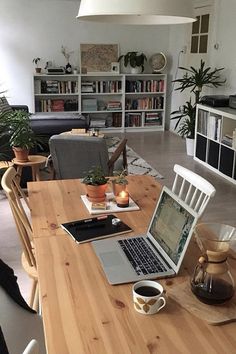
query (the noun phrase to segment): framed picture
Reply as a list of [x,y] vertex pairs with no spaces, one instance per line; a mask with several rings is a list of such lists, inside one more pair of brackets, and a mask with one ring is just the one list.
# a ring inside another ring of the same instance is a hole
[[119,49],[118,44],[80,44],[80,59],[81,63],[80,64],[81,68],[86,69],[88,73],[94,73],[92,74],[101,73],[111,73],[112,70],[111,63],[117,63],[119,55]]
[[120,63],[118,62],[112,62],[111,65],[111,71],[112,73],[116,73],[119,74],[120,68]]

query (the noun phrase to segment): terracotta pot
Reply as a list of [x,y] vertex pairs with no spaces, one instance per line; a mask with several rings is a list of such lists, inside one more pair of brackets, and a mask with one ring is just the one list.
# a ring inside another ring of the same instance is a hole
[[106,196],[105,192],[107,188],[107,184],[102,185],[96,186],[90,185],[86,185],[87,193],[87,197],[90,202],[98,203],[101,202],[105,201]]
[[13,147],[13,152],[14,150],[15,157],[18,162],[27,162],[29,161],[28,157],[29,153],[29,150],[27,149],[23,149],[19,147]]
[[36,73],[41,73],[41,70],[43,69],[39,68],[35,68]]
[[119,184],[112,181],[113,192],[114,196],[120,195],[119,194],[120,192],[126,190],[126,185],[122,184]]

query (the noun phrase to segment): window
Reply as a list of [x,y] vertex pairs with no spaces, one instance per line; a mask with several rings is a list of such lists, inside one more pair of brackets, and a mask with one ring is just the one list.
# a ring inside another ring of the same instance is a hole
[[205,15],[200,15],[196,17],[197,21],[192,24],[191,48],[191,53],[207,53],[208,42],[209,28],[209,23],[210,15],[208,14],[203,14]]

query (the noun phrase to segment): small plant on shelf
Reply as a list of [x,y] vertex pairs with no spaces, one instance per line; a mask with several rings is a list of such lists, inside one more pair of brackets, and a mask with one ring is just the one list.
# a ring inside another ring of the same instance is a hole
[[39,63],[41,60],[41,58],[39,57],[35,57],[37,58],[34,58],[32,62],[35,64],[35,69],[36,73],[41,73],[41,67],[39,67]]
[[[146,60],[147,62],[147,58],[145,54],[143,53],[139,53],[136,51],[131,51],[133,52],[128,52],[124,55],[121,55],[118,59],[119,63],[123,58],[124,60],[124,65],[126,68],[129,64],[131,68],[131,73],[133,68],[135,70],[136,70],[137,68],[143,72],[144,70],[144,65]],[[135,72],[135,73],[139,73],[137,72],[135,71]]]

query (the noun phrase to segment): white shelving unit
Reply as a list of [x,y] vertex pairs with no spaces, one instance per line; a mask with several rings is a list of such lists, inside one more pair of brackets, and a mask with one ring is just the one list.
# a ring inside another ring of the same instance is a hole
[[167,75],[163,74],[104,74],[57,75],[34,75],[33,79],[34,83],[34,104],[35,112],[40,116],[41,113],[48,115],[56,112],[59,115],[66,112],[77,113],[90,116],[91,126],[99,127],[103,130],[113,130],[121,132],[127,131],[164,130],[165,122]]
[[194,159],[233,183],[236,184],[236,145],[233,141],[233,132],[236,131],[236,110],[227,107],[219,108],[215,108],[197,104],[196,120],[195,143],[195,148]]

